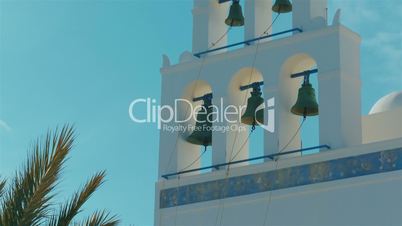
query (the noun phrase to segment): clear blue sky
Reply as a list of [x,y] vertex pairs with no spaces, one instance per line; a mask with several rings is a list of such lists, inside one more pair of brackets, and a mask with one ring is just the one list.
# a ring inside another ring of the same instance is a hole
[[[42,0],[22,1],[0,0],[0,176],[11,177],[14,172],[25,160],[29,148],[37,137],[45,134],[46,130],[68,122],[75,124],[78,134],[77,142],[63,174],[63,181],[59,189],[64,200],[91,175],[96,171],[106,169],[108,173],[107,182],[85,206],[86,210],[106,208],[119,215],[125,225],[133,224],[139,226],[153,224],[154,184],[157,179],[158,145],[158,131],[155,126],[133,124],[126,113],[130,102],[136,98],[151,97],[160,99],[160,77],[161,55],[166,53],[175,64],[182,51],[191,49],[191,16],[192,0],[126,0],[114,1],[76,0],[72,1]],[[379,1],[369,0],[330,0],[329,18],[331,22],[335,8],[342,8],[342,22],[361,34],[364,40],[362,44],[362,75],[363,115],[367,113],[376,100],[389,92],[402,89],[402,74],[401,70],[402,54],[402,1],[396,0]],[[290,25],[290,17],[282,17],[275,31],[287,29]],[[241,37],[241,28],[232,32],[230,41],[239,41]],[[316,137],[304,135],[307,144],[313,144]],[[305,129],[317,127],[314,123],[309,123]]]

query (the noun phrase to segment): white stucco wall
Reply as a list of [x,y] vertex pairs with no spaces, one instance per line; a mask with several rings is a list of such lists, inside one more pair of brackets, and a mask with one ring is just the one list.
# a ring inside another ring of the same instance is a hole
[[[269,192],[260,193],[192,204],[169,208],[159,209],[159,192],[156,196],[155,225],[212,226],[218,225],[227,226],[263,226],[265,217],[268,216],[265,225],[286,226],[294,225],[317,226],[349,226],[353,225],[360,226],[384,226],[401,225],[402,221],[400,217],[402,210],[402,170],[395,171],[303,186],[296,187]],[[380,142],[324,152],[307,156],[279,160],[277,165],[273,162],[236,168],[230,172],[230,177],[285,168],[305,164],[376,152],[393,148],[402,147],[402,138],[390,141]],[[224,178],[224,170],[210,173],[185,177],[179,181],[175,179],[169,180],[161,180],[157,185],[157,190]]]

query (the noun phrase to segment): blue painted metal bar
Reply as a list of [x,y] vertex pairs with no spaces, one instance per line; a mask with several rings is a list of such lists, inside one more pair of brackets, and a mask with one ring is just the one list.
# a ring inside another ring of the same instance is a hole
[[196,53],[193,55],[199,58],[203,55],[209,53],[233,47],[245,44],[248,45],[253,42],[264,39],[280,35],[296,31],[301,32],[299,33],[303,32],[303,30],[299,28],[296,28],[292,29],[276,33],[260,37],[244,41],[217,48],[204,51],[197,53]]
[[268,159],[266,158],[273,160],[277,157],[290,154],[297,153],[301,153],[312,150],[325,148],[326,149],[330,149],[332,148],[328,145],[319,145],[321,146],[316,146],[307,148],[299,149],[291,151],[284,152],[268,155],[246,159],[224,163],[209,166],[200,168],[187,170],[174,173],[173,173],[162,175],[163,178],[168,179],[172,176],[175,176],[192,172],[200,171],[208,169],[213,169],[211,168],[219,169],[224,166],[232,165],[241,163],[263,159]]
[[243,91],[251,88],[258,87],[262,86],[264,83],[265,82],[255,82],[253,83],[248,85],[242,86],[240,86],[240,90]]
[[291,75],[291,78],[302,77],[308,75],[313,74],[318,72],[318,69],[312,69],[314,70],[309,70],[297,73]]

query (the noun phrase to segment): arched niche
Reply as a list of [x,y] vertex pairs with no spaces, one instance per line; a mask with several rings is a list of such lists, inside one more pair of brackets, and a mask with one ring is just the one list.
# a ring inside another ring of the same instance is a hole
[[[261,148],[257,145],[250,144],[251,136],[249,136],[250,127],[247,125],[241,123],[241,117],[244,113],[247,106],[247,101],[253,88],[241,91],[239,87],[247,85],[257,82],[263,82],[263,76],[261,72],[257,69],[252,67],[246,67],[239,70],[233,75],[228,87],[228,96],[229,104],[233,105],[239,109],[239,114],[232,116],[231,120],[236,120],[238,126],[238,130],[227,133],[227,139],[228,153],[229,159],[233,161],[238,160],[250,158],[249,145],[254,148],[253,153],[256,151],[259,155],[263,155],[263,143],[261,139]],[[256,132],[255,131],[252,136],[256,136]],[[256,155],[251,155],[254,157]],[[262,131],[261,136],[262,138]],[[255,150],[260,149],[262,150]]]
[[254,83],[255,82],[259,82],[263,81],[263,77],[261,72],[258,69],[250,67],[246,67],[241,69],[234,74],[229,84],[228,91],[229,99],[231,103],[231,104],[238,105],[245,105],[247,101],[247,99],[250,95],[251,89],[243,91],[241,91],[239,87]]
[[317,64],[315,60],[307,54],[297,54],[288,58],[283,64],[281,68],[281,73],[279,83],[280,98],[280,103],[284,104],[284,106],[290,109],[296,101],[297,97],[298,90],[303,81],[303,77],[295,78],[291,78],[290,75],[296,73],[305,71],[313,69],[317,67]]
[[[177,106],[177,111],[178,124],[182,126],[182,128],[187,128],[183,131],[180,131],[178,139],[181,141],[177,143],[178,157],[178,171],[185,170],[194,169],[202,167],[208,166],[212,165],[211,148],[209,147],[207,152],[201,157],[201,155],[204,150],[203,146],[193,144],[187,141],[187,139],[193,131],[191,131],[189,126],[196,124],[195,120],[199,107],[203,105],[203,101],[202,100],[194,102],[193,100],[194,98],[203,96],[206,94],[212,93],[212,89],[210,85],[205,81],[201,80],[196,80],[187,85],[183,91],[180,102]],[[196,171],[194,172],[183,175],[185,176],[203,173],[200,171]]]
[[[199,101],[193,102],[193,98],[204,96],[205,94],[212,93],[212,89],[210,85],[205,81],[201,80],[197,80],[192,82],[186,86],[181,97],[182,100],[187,100],[185,101],[180,101],[184,104],[178,104],[178,120],[183,121],[191,116],[192,116],[188,121],[180,123],[182,124],[180,125],[187,126],[189,125],[187,124],[195,124],[195,119],[196,115],[190,115],[193,114],[197,114],[194,111],[197,107],[202,105],[204,101]],[[187,131],[183,133],[182,132],[182,137],[185,138],[189,136],[191,132]]]
[[[290,110],[297,100],[299,87],[300,88],[303,81],[303,77],[291,78],[292,74],[314,69],[317,68],[317,63],[315,59],[308,54],[300,53],[289,57],[284,62],[281,67],[280,77],[278,87],[278,94],[279,100],[276,100],[275,108],[277,113],[276,117],[278,133],[278,152],[282,152],[286,151],[295,150],[303,147],[301,139],[301,131],[297,132],[301,122],[302,117],[292,114]],[[311,75],[310,78],[316,80],[316,75]],[[308,120],[307,118],[303,125],[304,128]],[[290,156],[301,156],[298,153]],[[317,98],[317,86],[315,86]],[[315,128],[316,131],[318,135],[318,128]]]

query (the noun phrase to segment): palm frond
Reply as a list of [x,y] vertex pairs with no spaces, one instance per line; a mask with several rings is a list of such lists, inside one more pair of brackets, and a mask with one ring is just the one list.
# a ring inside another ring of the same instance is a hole
[[107,212],[103,210],[104,211],[97,211],[85,220],[83,224],[80,225],[85,226],[114,226],[119,224],[119,220],[117,220],[115,214],[114,216],[110,216],[110,213]]
[[[4,192],[6,184],[6,180],[0,180],[0,201],[3,199],[1,199],[5,191]],[[0,207],[0,225],[4,225],[1,223],[3,222],[2,217],[2,213],[1,215],[2,209],[1,205]]]
[[12,183],[10,191],[6,195],[2,204],[1,223],[5,225],[39,225],[43,219],[47,217],[50,205],[49,201],[53,198],[52,191],[57,184],[60,172],[68,154],[72,147],[74,139],[74,132],[73,128],[67,125],[58,133],[57,131],[53,134],[49,132],[46,137],[43,143],[38,140],[34,148],[33,154],[28,160],[23,170],[17,173]]
[[3,196],[5,187],[6,185],[6,180],[0,180],[0,198]]
[[50,221],[49,225],[56,226],[69,226],[75,216],[79,213],[82,206],[91,196],[103,183],[106,174],[105,171],[101,171],[93,176],[84,186],[81,190],[76,192],[73,196],[71,200],[61,207],[58,217],[54,218]]

